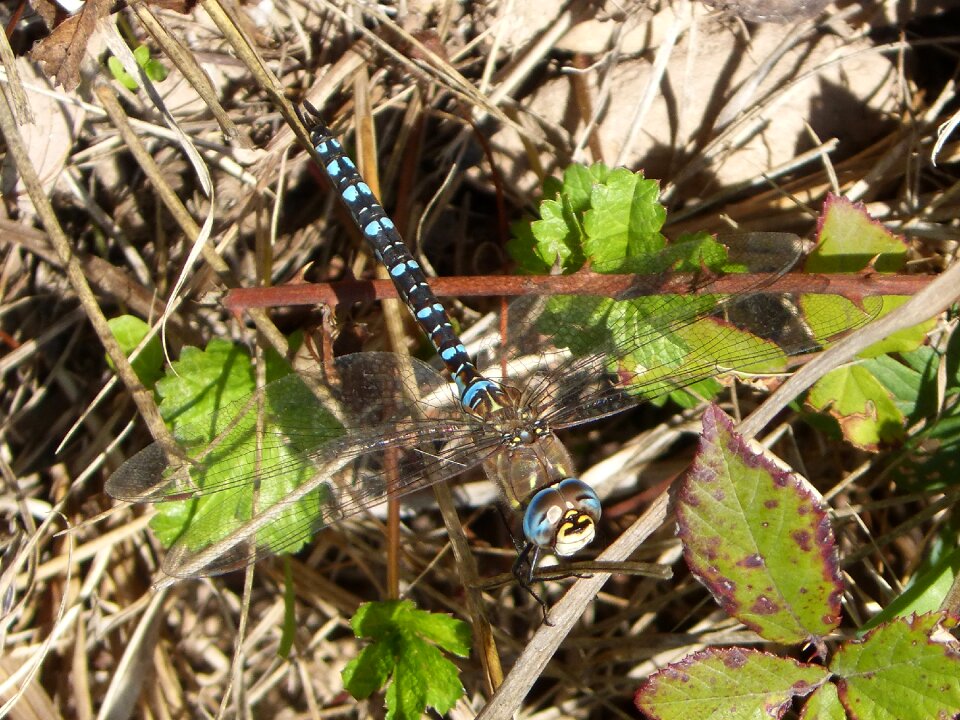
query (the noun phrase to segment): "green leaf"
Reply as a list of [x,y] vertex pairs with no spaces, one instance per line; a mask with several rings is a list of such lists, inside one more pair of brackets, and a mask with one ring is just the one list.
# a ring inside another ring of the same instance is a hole
[[351,623],[357,638],[370,638],[372,643],[363,650],[358,658],[347,665],[342,674],[346,688],[356,699],[366,698],[389,682],[386,695],[387,718],[420,718],[428,706],[442,714],[449,711],[464,692],[456,666],[445,658],[438,647],[463,658],[470,653],[470,626],[448,616],[419,611],[409,600],[363,604],[358,610]]
[[693,464],[682,485],[677,504],[678,527],[688,565],[726,611],[770,641],[784,643],[816,642],[839,624],[842,586],[836,547],[824,504],[818,493],[796,474],[787,472],[750,447],[733,430],[732,422],[714,405],[704,414],[702,440]]
[[205,350],[189,346],[184,347],[178,360],[167,370],[165,378],[156,383],[162,399],[160,408],[163,418],[175,428],[186,426],[211,418],[223,407],[248,395],[255,389],[254,369],[246,350],[223,339],[215,339],[210,341]]
[[[266,362],[267,384],[260,393],[256,391],[253,367],[246,352],[224,341],[215,340],[203,351],[188,347],[156,387],[162,398],[160,410],[181,447],[191,456],[204,458],[191,473],[192,481],[202,490],[208,477],[250,476],[255,474],[254,466],[258,461],[267,467],[288,469],[255,486],[241,484],[188,500],[157,503],[158,513],[150,524],[166,546],[178,540],[189,550],[201,549],[225,538],[258,512],[281,501],[289,492],[312,477],[315,471],[310,464],[297,460],[305,449],[301,444],[334,437],[342,431],[338,423],[282,359],[268,352]],[[281,518],[257,534],[256,543],[275,552],[294,552],[310,539],[303,531],[320,517],[323,486],[287,509]],[[263,423],[263,438],[257,451],[257,423]]]
[[107,58],[107,66],[115,80],[121,83],[130,91],[137,91],[139,88],[139,84],[124,68],[121,61],[116,57],[112,55]]
[[853,272],[859,271],[869,266],[880,272],[895,272],[902,268],[905,260],[907,245],[903,239],[886,230],[883,225],[870,217],[862,203],[853,203],[843,197],[830,194],[826,199],[819,225],[817,248],[808,256],[805,266],[808,272],[822,273]]
[[[816,337],[828,337],[836,333],[837,315],[853,317],[865,311],[872,317],[879,317],[888,314],[908,300],[909,296],[884,296],[864,298],[862,307],[847,299],[836,296],[804,295],[801,304],[805,317],[809,318],[810,325]],[[859,353],[859,357],[870,358],[893,352],[909,352],[918,348],[925,342],[927,334],[934,326],[935,318],[906,329],[892,333],[885,338]]]
[[815,410],[828,413],[837,420],[847,440],[860,448],[876,451],[883,445],[898,442],[905,436],[904,417],[890,393],[867,369],[858,365],[849,365],[830,372],[812,387],[806,402]]
[[695,273],[707,268],[719,272],[746,272],[750,269],[745,265],[730,261],[726,247],[710,234],[702,231],[695,233],[684,233],[667,247],[667,257],[671,258],[668,265],[673,272]]
[[860,366],[869,372],[887,389],[901,413],[906,417],[908,426],[924,418],[934,415],[936,411],[936,373],[940,355],[930,347],[922,347],[912,352],[899,354],[898,359],[885,355],[860,362]]
[[544,185],[544,199],[540,205],[540,220],[512,225],[513,238],[506,247],[521,270],[533,273],[548,273],[557,263],[565,273],[578,271],[589,257],[592,263],[606,266],[606,272],[614,272],[611,263],[619,263],[629,257],[657,252],[666,244],[659,232],[665,219],[665,209],[657,201],[659,190],[658,183],[622,168],[612,170],[599,163],[589,167],[572,165],[564,173],[563,183],[558,188],[555,181]]
[[169,74],[169,71],[163,63],[154,59],[149,59],[144,66],[144,71],[149,78],[154,82],[161,82],[167,78]]
[[938,610],[946,597],[960,571],[960,549],[955,549],[937,560],[927,571],[915,576],[901,595],[894,600],[860,629],[861,634],[898,617],[903,618],[911,615],[929,613]]
[[576,268],[582,265],[584,260],[580,247],[582,244],[581,229],[569,206],[569,201],[562,196],[557,200],[544,200],[540,207],[541,218],[529,224],[529,235],[524,238],[533,242],[533,247],[521,254],[516,245],[508,245],[508,249],[515,252],[514,256],[521,268],[529,272],[546,273],[556,264],[565,269],[572,267]]
[[666,241],[659,231],[662,227],[666,217],[666,209],[657,201],[659,194],[659,185],[656,181],[644,179],[642,175],[622,168],[611,170],[605,182],[595,184],[592,189],[589,209],[584,212],[583,223],[585,234],[583,249],[586,256],[610,273],[617,264],[634,257],[654,255],[665,247]]
[[960,709],[960,656],[956,639],[949,634],[958,621],[939,612],[895,621],[871,631],[863,640],[845,645],[838,650],[829,668],[836,675],[842,702],[852,717],[882,720],[924,720],[954,717]]
[[[216,438],[216,430],[212,427],[205,432],[202,424],[208,421],[215,425],[217,413],[255,390],[255,381],[252,365],[245,351],[224,340],[213,339],[204,350],[188,346],[183,348],[180,359],[168,369],[165,378],[157,382],[157,389],[162,398],[159,409],[165,421],[174,431],[181,443],[191,447],[202,447]],[[207,505],[207,497],[202,499],[160,503],[156,506],[158,512],[151,521],[152,528],[163,545],[168,547],[185,533],[203,505]],[[224,506],[224,511],[229,514],[235,506]],[[196,547],[201,547],[202,539],[198,539]]]
[[[556,196],[565,195],[572,211],[579,215],[590,209],[594,185],[606,182],[611,170],[601,162],[588,167],[576,164],[570,166],[564,171],[562,184],[556,189]],[[550,197],[547,193],[547,184],[544,183],[544,197]]]
[[148,46],[141,44],[133,50],[134,57],[138,65],[143,69],[150,58],[150,50]]
[[[148,343],[131,365],[140,381],[146,387],[152,389],[157,380],[162,376],[162,369],[164,361],[163,351],[159,338],[155,335]],[[108,324],[112,333],[123,351],[128,357],[149,333],[150,326],[139,318],[129,315],[123,315],[109,320]],[[112,363],[107,356],[108,362],[112,368]]]
[[[863,448],[874,450],[884,443],[899,442],[904,438],[904,415],[914,415],[919,397],[907,395],[902,384],[907,375],[887,358],[883,363],[862,364],[859,369],[842,368],[818,382],[811,391],[812,406],[821,410],[827,409],[837,421],[846,439]],[[808,257],[805,266],[808,272],[854,272],[870,268],[874,271],[889,272],[902,269],[908,247],[903,239],[889,231],[868,215],[863,205],[832,195],[825,201],[818,234],[818,246]],[[921,347],[935,322],[931,320],[888,336],[860,354],[861,358],[881,358],[890,353],[910,353]],[[803,310],[816,334],[823,335],[834,316],[823,304],[837,301],[809,294],[802,299]],[[862,308],[878,317],[889,312],[905,302],[908,297],[885,296],[864,298]],[[849,312],[858,305],[849,300],[843,300]],[[873,371],[880,373],[884,378],[872,376]]]
[[800,715],[800,720],[847,720],[847,715],[840,701],[836,685],[829,683],[824,683],[811,694],[805,703]]
[[651,720],[739,720],[781,717],[795,697],[805,696],[824,683],[829,676],[824,668],[757,651],[739,648],[705,650],[695,653],[653,674],[635,695],[635,705]]
[[390,638],[382,638],[380,642],[365,647],[356,658],[348,663],[342,672],[345,688],[357,699],[365,699],[384,686],[389,681],[395,665],[398,649],[391,647]]

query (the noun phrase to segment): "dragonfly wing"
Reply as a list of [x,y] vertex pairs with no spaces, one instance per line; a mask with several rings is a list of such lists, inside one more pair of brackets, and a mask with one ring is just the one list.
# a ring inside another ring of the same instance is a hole
[[108,481],[107,492],[122,499],[175,504],[181,524],[176,542],[163,565],[166,573],[177,576],[207,575],[234,569],[267,555],[299,549],[316,531],[387,500],[448,478],[483,460],[485,447],[495,439],[485,439],[475,420],[463,413],[448,383],[423,363],[389,353],[364,353],[340,358],[322,367],[322,372],[307,378],[291,374],[240,400],[228,404],[212,417],[176,428],[176,436],[183,445],[183,456],[168,464],[163,450],[155,443],[128,460]]
[[[670,268],[670,248],[634,268],[640,275],[615,298],[572,296],[520,299],[510,305],[509,339],[519,349],[510,357],[511,370],[519,369],[529,405],[547,409],[544,415],[551,426],[557,428],[587,422],[723,374],[784,372],[788,357],[815,351],[882,314],[882,303],[857,304],[839,296],[810,296],[769,291],[768,287],[798,262],[802,247],[798,237],[779,235],[775,238],[743,238],[731,243],[730,262],[736,269],[750,273],[750,280],[737,295],[703,294],[706,287],[717,279],[716,273],[691,274],[686,294],[649,294],[664,283],[666,277],[660,268]],[[778,251],[769,244],[777,240],[784,246]],[[611,269],[594,265],[594,271]]]
[[294,483],[261,485],[261,492],[253,492],[247,484],[224,489],[196,506],[188,523],[165,558],[163,569],[169,575],[180,577],[212,575],[234,570],[271,555],[298,551],[319,531],[377,505],[453,477],[484,458],[484,449],[467,442],[460,422],[447,424],[438,423],[402,430],[377,426],[362,436],[354,435],[341,441],[333,441],[312,456],[311,474]]

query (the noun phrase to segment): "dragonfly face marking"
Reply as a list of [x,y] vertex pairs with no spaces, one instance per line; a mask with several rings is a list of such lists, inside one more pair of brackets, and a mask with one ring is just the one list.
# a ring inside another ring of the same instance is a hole
[[566,478],[537,492],[531,500],[524,515],[523,530],[528,542],[537,547],[551,549],[561,556],[571,556],[593,541],[601,512],[601,502],[592,488],[576,478]]

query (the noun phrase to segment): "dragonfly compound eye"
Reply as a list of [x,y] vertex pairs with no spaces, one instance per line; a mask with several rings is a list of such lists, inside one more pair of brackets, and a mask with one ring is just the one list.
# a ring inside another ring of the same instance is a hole
[[561,482],[541,490],[533,497],[526,510],[523,522],[524,533],[527,540],[537,546],[550,549],[562,556],[572,555],[590,543],[595,535],[596,523],[600,516],[600,501],[591,487],[574,478],[566,478]]

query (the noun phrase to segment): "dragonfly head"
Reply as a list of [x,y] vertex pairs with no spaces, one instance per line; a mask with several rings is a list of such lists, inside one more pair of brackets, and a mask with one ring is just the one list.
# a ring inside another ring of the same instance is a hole
[[575,478],[567,478],[537,492],[526,508],[523,520],[523,530],[527,541],[538,547],[549,549],[561,556],[573,555],[591,542],[595,536],[596,528],[601,512],[601,504],[594,490],[587,484]]

